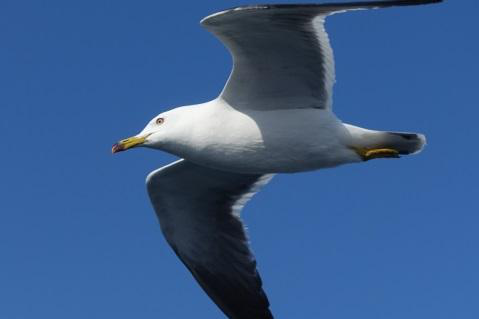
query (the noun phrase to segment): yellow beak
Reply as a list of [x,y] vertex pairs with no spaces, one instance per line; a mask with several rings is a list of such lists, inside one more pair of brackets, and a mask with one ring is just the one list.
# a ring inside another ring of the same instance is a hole
[[131,137],[120,141],[112,146],[112,154],[127,150],[129,149],[140,145],[143,144],[146,139],[146,137],[138,137],[134,136],[136,137]]

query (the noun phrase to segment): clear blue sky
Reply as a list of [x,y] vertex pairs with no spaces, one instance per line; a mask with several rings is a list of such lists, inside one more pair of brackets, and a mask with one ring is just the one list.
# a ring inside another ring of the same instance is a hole
[[[141,149],[112,156],[109,149],[114,141],[138,132],[149,119],[168,108],[210,100],[219,93],[230,70],[230,57],[217,40],[198,25],[199,20],[212,12],[248,2],[240,1],[0,1],[0,131],[1,135],[0,232],[0,319],[84,319],[223,318],[164,241],[143,185],[146,173],[175,159],[171,156],[154,150]],[[335,112],[345,121],[369,128],[424,132],[430,141],[422,155],[396,160],[381,160],[311,173],[278,176],[247,206],[244,215],[272,309],[277,318],[475,319],[479,317],[479,244],[478,101],[479,48],[477,15],[479,4],[476,0],[450,0],[443,5],[349,13],[332,17],[327,24],[336,55],[338,82],[335,89]]]

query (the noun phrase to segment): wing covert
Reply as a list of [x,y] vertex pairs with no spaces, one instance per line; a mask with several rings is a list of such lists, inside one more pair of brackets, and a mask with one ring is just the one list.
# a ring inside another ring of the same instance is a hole
[[244,6],[220,12],[204,18],[201,23],[227,47],[233,58],[233,69],[225,87],[220,96],[234,108],[261,110],[301,108],[311,108],[330,109],[332,105],[333,86],[335,81],[335,72],[333,52],[324,26],[325,18],[333,13],[351,10],[383,8],[384,7],[417,5],[440,2],[443,0],[395,0],[391,1],[379,1],[321,4],[289,4]]
[[199,166],[185,160],[181,160],[151,173],[147,179],[147,188],[152,203],[160,222],[161,228],[167,241],[204,290],[225,314],[231,318],[245,319],[249,318],[268,319],[273,318],[269,308],[269,302],[262,288],[261,279],[256,269],[256,261],[249,249],[247,236],[239,216],[240,210],[248,199],[263,185],[271,179],[272,175],[244,175],[219,171]]

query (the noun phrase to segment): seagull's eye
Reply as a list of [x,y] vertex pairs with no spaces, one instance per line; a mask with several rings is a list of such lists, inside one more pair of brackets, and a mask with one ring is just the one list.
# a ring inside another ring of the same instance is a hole
[[159,125],[163,124],[164,122],[164,118],[157,118],[156,120],[156,124]]

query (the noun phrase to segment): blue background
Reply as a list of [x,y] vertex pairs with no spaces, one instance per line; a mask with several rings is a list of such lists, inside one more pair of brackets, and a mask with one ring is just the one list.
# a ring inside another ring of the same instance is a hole
[[[242,1],[40,1],[4,0],[0,2],[0,197],[0,319],[75,318],[224,318],[165,243],[145,191],[144,180],[148,172],[173,160],[172,156],[156,151],[142,149],[111,156],[111,143],[140,131],[150,118],[169,108],[213,99],[220,91],[230,71],[230,57],[219,42],[198,25],[199,20],[210,13],[246,2]],[[479,318],[478,185],[477,81],[479,48],[477,14],[479,7],[477,0],[449,1],[442,5],[355,12],[331,17],[327,25],[336,54],[338,83],[335,88],[335,112],[346,122],[375,129],[425,132],[429,144],[422,154],[397,160],[380,160],[310,173],[277,176],[247,207],[244,215],[272,309],[277,318],[462,318]]]

